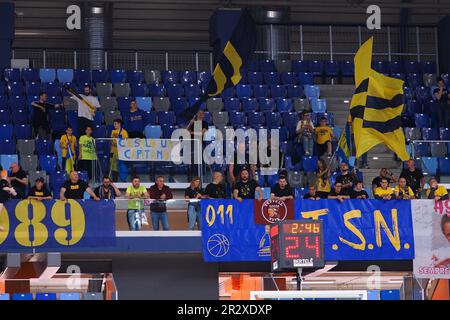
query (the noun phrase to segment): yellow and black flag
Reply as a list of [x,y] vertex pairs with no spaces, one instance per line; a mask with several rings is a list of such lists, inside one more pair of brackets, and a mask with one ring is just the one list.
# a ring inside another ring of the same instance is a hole
[[250,60],[251,55],[254,51],[256,47],[256,25],[248,10],[244,9],[238,22],[223,50],[213,71],[211,79],[204,94],[195,104],[184,111],[181,115],[188,121],[194,117],[199,110],[202,103],[207,99],[221,94],[224,89],[237,85],[240,81],[242,77],[242,69]]
[[398,79],[389,77],[379,73],[372,69],[371,64],[372,58],[373,36],[360,47],[354,58],[355,66],[355,83],[356,89],[351,101],[350,110],[352,118],[355,142],[356,156],[358,158],[376,145],[383,143],[389,147],[403,161],[410,159],[405,146],[405,139],[402,128],[401,115],[404,107],[403,92],[403,81]]

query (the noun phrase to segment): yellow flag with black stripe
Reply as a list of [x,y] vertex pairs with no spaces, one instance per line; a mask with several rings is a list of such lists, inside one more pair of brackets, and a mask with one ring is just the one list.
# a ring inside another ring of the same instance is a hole
[[242,80],[242,69],[250,61],[251,55],[254,51],[256,47],[256,25],[248,10],[244,9],[232,33],[230,38],[225,45],[222,53],[218,59],[213,71],[211,79],[204,94],[200,98],[193,106],[186,109],[181,115],[188,120],[194,117],[199,110],[201,105],[206,99],[219,95],[227,88],[237,85]]
[[351,101],[350,110],[354,133],[356,156],[358,158],[375,146],[382,143],[389,147],[403,161],[408,160],[410,157],[406,149],[405,143],[405,139],[402,128],[401,116],[404,107],[403,96],[403,81],[398,79],[389,77],[379,73],[371,68],[373,41],[373,36],[360,47],[354,58],[355,66],[355,83],[356,89]]

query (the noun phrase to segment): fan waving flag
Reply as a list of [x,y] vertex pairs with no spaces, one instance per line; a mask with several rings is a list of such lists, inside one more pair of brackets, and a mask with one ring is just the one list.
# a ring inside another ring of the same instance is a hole
[[68,151],[65,166],[64,170],[69,174],[73,171],[74,171],[74,168],[75,160],[72,154],[70,143],[70,141],[69,139]]
[[240,81],[242,77],[242,69],[250,60],[250,55],[254,52],[256,45],[256,27],[253,19],[248,10],[244,9],[238,22],[230,38],[227,42],[221,55],[213,71],[211,79],[203,96],[192,106],[186,109],[181,115],[188,121],[194,117],[200,109],[201,104],[207,99],[218,95],[222,93],[224,89],[237,85]]
[[358,158],[372,148],[377,145],[382,143],[389,147],[403,161],[408,160],[410,157],[406,149],[405,143],[405,139],[402,128],[401,115],[404,107],[403,96],[403,81],[380,74],[371,68],[373,41],[373,36],[360,47],[354,58],[355,66],[355,83],[356,89],[351,101],[350,110],[353,125],[356,153],[356,157]]
[[347,121],[345,129],[346,130],[342,133],[338,143],[338,147],[337,154],[342,160],[342,162],[349,164],[349,160],[351,156],[352,152],[351,133],[351,115],[349,115]]

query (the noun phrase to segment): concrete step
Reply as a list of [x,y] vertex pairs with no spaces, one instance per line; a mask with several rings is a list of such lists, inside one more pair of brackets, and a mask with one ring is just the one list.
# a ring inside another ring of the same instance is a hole
[[343,111],[344,110],[348,111],[350,107],[350,104],[351,98],[338,98],[332,97],[334,98],[326,98],[327,104],[327,110],[331,112],[339,111]]
[[355,89],[354,85],[320,85],[320,94],[322,98],[332,97],[333,98],[337,98],[341,97],[346,98],[351,97],[353,94]]
[[398,169],[402,166],[400,161],[396,161],[393,154],[383,154],[373,153],[368,155],[368,162],[369,168],[378,169],[384,168],[393,169]]

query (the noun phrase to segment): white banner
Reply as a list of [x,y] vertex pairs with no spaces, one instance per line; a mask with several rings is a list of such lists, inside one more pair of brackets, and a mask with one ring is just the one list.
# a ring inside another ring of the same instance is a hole
[[181,144],[179,140],[163,139],[142,139],[136,138],[134,139],[117,139],[118,159],[124,161],[165,161],[180,162],[181,158]]
[[433,200],[413,200],[411,203],[413,222],[415,253],[415,258],[413,263],[414,273],[417,278],[450,279],[450,204],[449,200],[436,202]]

